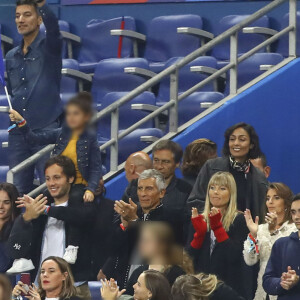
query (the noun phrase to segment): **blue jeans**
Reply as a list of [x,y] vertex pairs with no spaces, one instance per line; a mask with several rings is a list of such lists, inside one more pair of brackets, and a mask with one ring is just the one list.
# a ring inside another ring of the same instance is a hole
[[[37,152],[45,147],[47,145],[41,146],[31,146],[26,143],[24,138],[22,134],[17,134],[13,132],[9,135],[8,148],[9,146],[9,167],[10,169],[14,167],[22,162]],[[45,181],[44,171],[44,167],[46,162],[49,158],[50,154],[40,159],[36,164],[29,167],[19,172],[14,175],[14,184],[17,188],[21,196],[30,192],[34,189],[34,183],[33,185],[34,177],[34,171],[36,170],[41,184]],[[54,123],[45,128],[41,129],[44,131],[48,129],[56,128],[60,127],[58,122],[54,122]],[[37,130],[34,132],[38,132],[41,130]]]

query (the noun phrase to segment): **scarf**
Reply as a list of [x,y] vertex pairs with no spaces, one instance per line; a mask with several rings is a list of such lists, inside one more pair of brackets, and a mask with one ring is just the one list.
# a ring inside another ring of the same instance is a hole
[[241,163],[235,160],[235,158],[230,155],[229,158],[231,167],[235,170],[239,172],[243,172],[244,174],[248,174],[250,170],[250,162],[251,161],[247,160],[243,163]]

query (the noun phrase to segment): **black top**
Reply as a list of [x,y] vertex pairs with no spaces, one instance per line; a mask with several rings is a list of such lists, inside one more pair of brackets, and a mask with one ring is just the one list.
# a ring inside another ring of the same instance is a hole
[[[226,241],[219,243],[215,240],[215,245],[211,254],[211,231],[207,232],[202,247],[199,249],[195,249],[188,245],[188,251],[193,258],[196,272],[203,272],[209,274],[214,274],[227,285],[236,290],[239,294],[244,295],[246,288],[243,287],[244,280],[243,273],[244,275],[243,245],[247,237],[248,229],[243,214],[238,214],[227,232],[229,237]],[[194,229],[192,227],[193,232],[194,234]]]
[[232,288],[221,282],[220,282],[217,287],[213,294],[209,297],[209,299],[214,300],[245,300],[245,299],[232,289]]
[[244,173],[243,172],[239,172],[236,170],[230,167],[230,172],[233,176],[235,180],[237,187],[238,187],[237,192],[237,204],[238,210],[243,211],[245,211],[247,205],[246,204],[246,198],[249,192],[250,194],[251,192],[251,190],[249,191],[247,185],[247,179]]

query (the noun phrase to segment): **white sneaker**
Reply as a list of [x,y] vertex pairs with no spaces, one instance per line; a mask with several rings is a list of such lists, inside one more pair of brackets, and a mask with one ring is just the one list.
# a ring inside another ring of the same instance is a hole
[[31,259],[30,259],[20,258],[22,259],[18,259],[14,260],[12,267],[8,270],[5,272],[8,274],[17,274],[27,272],[32,270],[35,269],[35,268]]
[[64,254],[63,259],[69,263],[70,264],[75,264],[76,260],[77,260],[77,256],[79,247],[77,246],[73,246],[69,245],[66,249]]

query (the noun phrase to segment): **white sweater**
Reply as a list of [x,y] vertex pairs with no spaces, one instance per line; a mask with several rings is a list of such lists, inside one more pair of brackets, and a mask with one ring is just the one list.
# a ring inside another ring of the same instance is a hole
[[[260,260],[260,269],[258,275],[257,289],[254,300],[265,300],[267,295],[263,288],[262,283],[262,278],[271,253],[272,247],[276,240],[282,237],[288,236],[293,232],[298,231],[294,223],[289,224],[287,220],[278,230],[275,235],[271,235],[268,229],[268,223],[259,225],[258,229],[257,238],[257,243],[259,251],[257,255],[254,248],[250,253],[249,250],[251,248],[249,239],[244,242],[244,248],[243,253],[246,264],[250,266],[255,265]],[[278,296],[269,296],[271,300],[276,300]]]

